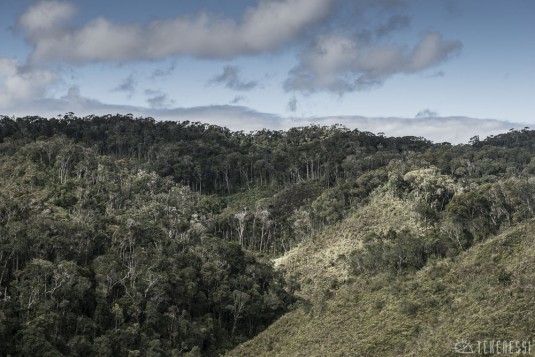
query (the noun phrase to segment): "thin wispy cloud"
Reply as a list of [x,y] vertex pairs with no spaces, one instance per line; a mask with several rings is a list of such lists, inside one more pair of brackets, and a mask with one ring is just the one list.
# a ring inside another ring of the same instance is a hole
[[441,78],[445,76],[445,72],[443,71],[438,71],[428,76],[431,78]]
[[438,113],[429,109],[425,109],[420,111],[415,115],[415,118],[435,118],[439,117]]
[[238,91],[247,91],[253,89],[258,86],[258,82],[253,80],[249,81],[243,79],[240,74],[240,69],[235,66],[225,66],[222,73],[213,77],[209,82],[209,84],[220,84],[230,89]]
[[236,104],[246,101],[246,97],[239,95],[235,96],[230,102],[230,104]]
[[172,105],[175,102],[169,98],[167,94],[159,90],[147,89],[144,92],[147,97],[146,101],[149,106],[149,108],[154,109],[159,109],[166,108]]
[[148,98],[147,101],[150,107],[153,108],[162,108],[166,107],[169,100],[167,96],[167,95],[162,93],[152,97]]
[[176,62],[173,61],[172,63],[167,66],[155,69],[152,73],[151,75],[151,79],[157,79],[164,78],[170,75],[175,71],[176,67]]
[[460,16],[462,13],[462,11],[459,4],[458,4],[456,0],[448,0],[444,1],[444,9],[445,11],[449,16],[456,17]]
[[396,14],[391,16],[386,23],[380,25],[375,31],[376,36],[382,37],[391,33],[399,31],[407,28],[410,26],[411,20],[409,16]]
[[118,85],[116,87],[112,89],[112,91],[117,92],[123,92],[127,93],[130,98],[133,95],[136,90],[137,85],[138,83],[136,79],[134,74],[132,73],[127,77]]
[[298,102],[295,96],[293,96],[289,101],[287,105],[287,110],[294,113],[297,111],[297,106]]

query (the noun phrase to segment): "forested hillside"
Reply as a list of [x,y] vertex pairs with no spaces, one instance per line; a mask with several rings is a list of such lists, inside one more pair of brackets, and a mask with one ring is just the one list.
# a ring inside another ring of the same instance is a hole
[[[502,284],[495,298],[501,304],[507,296],[510,305],[531,311],[526,296],[531,295],[532,271],[520,269],[535,261],[528,244],[535,207],[535,132],[525,128],[482,140],[475,136],[467,146],[433,143],[418,137],[391,138],[341,127],[312,126],[281,131],[234,132],[210,124],[160,121],[123,115],[79,118],[70,113],[60,118],[0,118],[0,355],[145,356],[217,356],[250,339],[231,353],[242,355],[399,355],[416,353],[409,345],[418,340],[418,351],[437,356],[450,341],[440,342],[429,334],[440,326],[444,333],[474,339],[475,329],[455,330],[442,319],[448,312],[445,306],[460,298],[478,303],[480,294],[489,294],[484,284]],[[503,312],[505,327],[492,330],[486,321],[474,320],[481,333],[502,333],[496,338],[532,338],[534,332],[523,319],[514,317],[517,327],[507,327],[508,310]],[[479,270],[480,281],[474,291],[459,295],[452,276]],[[376,328],[387,320],[399,323],[384,336]],[[338,351],[335,342],[343,330],[349,342]],[[457,305],[459,314],[475,306]],[[506,247],[506,253],[496,247],[501,243]],[[490,249],[488,258],[480,251]]]

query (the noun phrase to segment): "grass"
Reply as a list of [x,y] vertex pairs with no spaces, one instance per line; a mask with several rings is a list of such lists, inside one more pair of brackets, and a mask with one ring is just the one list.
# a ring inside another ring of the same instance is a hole
[[[367,276],[349,277],[345,260],[336,258],[356,246],[365,230],[384,229],[391,225],[405,225],[415,229],[420,228],[403,202],[381,197],[336,227],[326,230],[315,242],[305,243],[278,264],[290,275],[298,276],[303,287],[301,295],[307,301],[282,317],[254,339],[239,346],[227,355],[232,356],[459,356],[454,350],[455,343],[461,340],[470,340],[476,349],[478,340],[535,340],[535,220],[515,227],[474,246],[453,259],[444,259],[432,262],[416,273],[397,276],[386,274],[371,277]],[[329,287],[330,278],[344,283],[336,287]]]
[[411,231],[420,231],[422,228],[419,223],[417,216],[413,211],[410,201],[405,201],[395,197],[388,193],[381,193],[374,196],[369,204],[363,207],[340,223],[326,227],[321,233],[310,240],[304,242],[284,256],[275,260],[275,265],[284,272],[287,278],[297,280],[301,286],[298,296],[315,301],[322,298],[326,291],[346,283],[351,279],[349,272],[350,268],[349,259],[351,252],[360,247],[363,239],[372,232],[384,233],[391,229],[407,229]]

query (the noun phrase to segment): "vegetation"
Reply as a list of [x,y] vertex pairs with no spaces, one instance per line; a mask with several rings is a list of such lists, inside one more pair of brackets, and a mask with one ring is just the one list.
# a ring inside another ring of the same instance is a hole
[[0,117],[0,355],[46,355],[217,356],[230,350],[229,355],[449,355],[457,338],[491,338],[530,339],[534,332],[528,318],[532,312],[532,265],[535,255],[530,243],[535,205],[535,132],[524,129],[481,140],[475,136],[468,145],[435,144],[417,137],[392,138],[337,126],[296,128],[285,131],[232,132],[224,128],[198,123],[163,122],[126,115],[79,118],[70,113],[54,119]]
[[228,356],[453,356],[458,356],[454,349],[456,343],[464,340],[471,341],[477,356],[477,341],[533,341],[535,330],[533,322],[535,253],[532,240],[535,233],[535,222],[531,220],[477,245],[454,258],[430,262],[416,274],[392,275],[386,273],[364,277],[358,277],[331,292],[329,296],[313,304],[305,305],[286,314],[255,338],[232,351]]

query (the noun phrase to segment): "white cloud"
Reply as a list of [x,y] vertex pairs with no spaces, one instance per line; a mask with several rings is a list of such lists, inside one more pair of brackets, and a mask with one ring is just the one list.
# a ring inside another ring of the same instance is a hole
[[368,131],[374,133],[382,132],[389,136],[420,136],[425,138],[434,142],[449,142],[453,144],[468,143],[471,137],[478,135],[483,139],[488,136],[506,132],[511,128],[520,129],[524,128],[526,124],[490,119],[480,119],[458,116],[448,117],[416,118],[412,119],[392,117],[385,117],[373,118],[357,116],[335,116],[331,117],[326,117],[302,120],[303,124],[316,123],[322,125],[326,125],[341,124],[352,129],[356,128],[362,131]]
[[249,132],[255,130],[261,130],[266,128],[278,130],[287,128],[287,120],[276,115],[265,113],[261,113],[242,106],[222,105],[211,106],[188,108],[179,108],[163,110],[154,113],[153,117],[159,120],[176,120],[214,124],[227,127],[232,130]]
[[34,48],[30,58],[32,62],[62,60],[73,63],[100,61],[120,61],[154,59],[164,58],[171,55],[187,55],[204,58],[231,58],[236,56],[256,54],[274,50],[298,38],[311,26],[327,18],[336,0],[261,0],[257,6],[248,8],[240,22],[205,13],[192,17],[179,17],[172,19],[154,21],[146,25],[134,24],[118,25],[105,18],[98,18],[78,28],[62,26],[73,15],[74,10],[68,3],[56,1],[42,1],[29,8],[19,19],[19,24],[26,34],[27,40]]
[[299,64],[290,71],[289,76],[285,83],[285,89],[289,91],[300,91],[304,92],[325,91],[341,94],[352,91],[365,89],[382,84],[385,79],[393,75],[401,73],[408,74],[418,72],[437,65],[446,60],[462,48],[462,44],[458,41],[445,41],[439,33],[432,32],[426,34],[413,49],[408,50],[407,46],[399,45],[383,45],[370,43],[359,38],[333,35],[324,35],[318,36],[314,44],[305,50],[301,55]]
[[0,57],[0,108],[5,108],[14,106],[43,95],[48,85],[52,84],[57,80],[57,76],[49,70],[24,66],[16,60]]
[[[410,119],[397,117],[375,118],[356,116],[308,117],[293,118],[258,112],[244,106],[228,105],[220,105],[185,108],[153,108],[107,104],[81,96],[78,87],[72,87],[65,96],[59,99],[41,99],[28,104],[22,109],[5,111],[1,114],[19,116],[36,115],[51,117],[73,111],[77,116],[102,115],[120,113],[130,113],[135,116],[152,117],[158,120],[165,120],[199,122],[224,126],[236,131],[247,131],[266,129],[281,130],[313,124],[326,125],[341,124],[349,128],[376,133],[382,132],[389,136],[421,136],[436,142],[467,143],[472,136],[479,135],[482,139],[488,136],[506,132],[511,128],[520,129],[524,128],[527,124],[489,119],[478,119],[458,116],[454,117],[431,117]],[[147,95],[151,94],[155,97],[162,92],[148,90]]]
[[[156,90],[146,90],[145,93],[148,97],[148,105],[156,104],[156,107],[146,107],[109,104],[85,97],[80,93],[80,89],[76,86],[68,89],[67,94],[57,99],[40,99],[29,102],[23,108],[19,107],[4,110],[1,114],[11,116],[21,116],[36,115],[44,117],[54,117],[68,112],[72,112],[79,116],[116,114],[120,113],[125,114],[130,113],[135,116],[148,117],[153,117],[158,120],[163,120],[199,122],[225,126],[233,130],[242,130],[246,131],[259,130],[264,128],[281,129],[288,127],[285,119],[273,114],[261,113],[243,106],[229,105],[218,105],[187,108],[173,108],[159,107],[158,97],[166,94]],[[165,96],[162,100],[164,105],[171,104]],[[150,103],[151,98],[156,100]]]
[[[41,1],[28,8],[26,12],[21,15],[19,19],[19,25],[25,29],[29,35],[35,35],[42,34],[43,31],[47,32],[53,29],[57,29],[61,24],[72,17],[75,13],[75,9],[73,5],[65,1]],[[53,33],[46,34],[50,36],[54,34]]]
[[458,41],[450,41],[444,40],[440,34],[436,32],[431,32],[424,36],[402,66],[402,70],[406,72],[416,72],[433,66],[440,63],[448,58],[449,56],[462,48],[462,44]]

